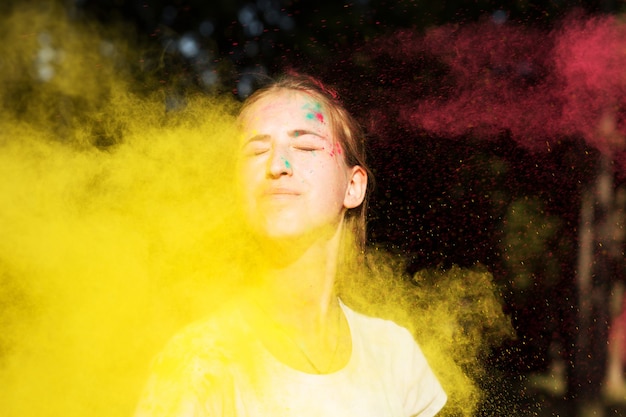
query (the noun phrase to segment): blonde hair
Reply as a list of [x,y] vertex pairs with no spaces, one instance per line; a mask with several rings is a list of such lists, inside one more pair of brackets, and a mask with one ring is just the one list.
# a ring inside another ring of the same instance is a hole
[[366,240],[366,221],[368,200],[373,182],[373,176],[366,162],[366,142],[364,132],[360,125],[350,114],[340,101],[337,93],[314,78],[306,75],[290,74],[274,80],[257,90],[245,100],[239,114],[240,119],[244,117],[247,110],[255,103],[263,98],[284,90],[292,90],[305,93],[317,100],[326,112],[334,138],[341,146],[344,160],[349,167],[359,166],[367,172],[368,184],[364,201],[357,207],[347,210],[345,220],[348,231],[352,232],[360,249],[364,249]]

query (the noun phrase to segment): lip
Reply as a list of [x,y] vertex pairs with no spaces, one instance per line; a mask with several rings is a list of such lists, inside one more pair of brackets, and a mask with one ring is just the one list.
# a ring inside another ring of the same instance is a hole
[[267,189],[262,193],[266,196],[297,196],[301,194],[300,192],[294,189],[286,187],[271,187]]

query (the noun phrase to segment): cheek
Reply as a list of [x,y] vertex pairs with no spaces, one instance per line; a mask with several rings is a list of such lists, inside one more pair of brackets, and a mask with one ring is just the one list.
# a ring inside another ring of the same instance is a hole
[[343,152],[341,145],[339,142],[334,142],[336,143],[326,145],[324,148],[325,151],[330,157],[340,159],[342,158]]
[[245,157],[240,160],[237,168],[240,176],[243,180],[251,180],[259,176],[259,173],[264,173],[264,160],[260,157]]
[[317,165],[313,167],[308,171],[309,175],[309,181],[317,183],[321,192],[329,195],[342,196],[345,190],[346,184],[346,175],[342,163],[335,158],[328,157]]
[[251,164],[246,163],[239,166],[237,172],[237,185],[238,191],[245,201],[253,197],[254,191],[259,181],[258,169]]
[[315,157],[309,158],[305,161],[306,170],[311,177],[322,179],[326,181],[335,176],[338,166],[336,159],[324,151],[317,153]]

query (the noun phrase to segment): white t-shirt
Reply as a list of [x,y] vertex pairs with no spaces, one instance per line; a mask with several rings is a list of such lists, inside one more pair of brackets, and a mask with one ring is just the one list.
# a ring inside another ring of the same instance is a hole
[[[352,354],[345,368],[329,374],[310,374],[293,369],[277,360],[256,340],[238,337],[219,344],[207,342],[203,332],[215,330],[214,324],[200,324],[189,327],[174,339],[156,361],[154,370],[138,408],[136,417],[292,417],[406,417],[410,416],[433,417],[446,403],[446,395],[409,331],[388,320],[364,316],[342,304],[352,335]],[[219,328],[235,330],[238,320],[231,318],[231,322]]]

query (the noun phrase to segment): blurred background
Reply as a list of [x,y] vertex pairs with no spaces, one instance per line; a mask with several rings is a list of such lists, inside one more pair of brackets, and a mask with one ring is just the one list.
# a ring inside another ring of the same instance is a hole
[[[369,220],[369,241],[406,259],[409,275],[425,268],[484,267],[492,273],[518,336],[492,352],[488,365],[504,376],[484,384],[488,394],[479,416],[626,416],[626,318],[624,236],[626,207],[626,31],[623,22],[626,3],[617,0],[537,1],[301,0],[69,0],[59,3],[73,22],[96,22],[122,34],[138,53],[125,59],[138,91],[163,91],[168,110],[182,105],[193,94],[229,95],[242,100],[267,78],[287,71],[307,72],[335,86],[350,109],[365,126],[370,137],[370,159],[376,179]],[[54,77],[54,49],[42,39],[35,74],[42,84]],[[8,13],[15,4],[4,0],[0,12]]]

